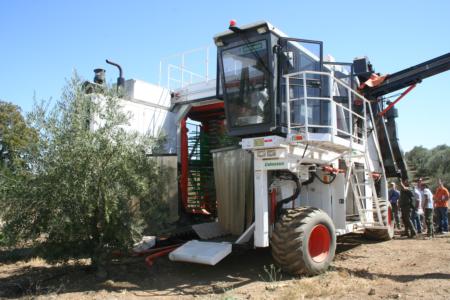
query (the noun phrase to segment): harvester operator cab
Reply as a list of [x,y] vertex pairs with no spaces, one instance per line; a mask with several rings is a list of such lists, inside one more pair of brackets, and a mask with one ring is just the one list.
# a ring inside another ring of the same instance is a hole
[[[232,20],[229,30],[215,36],[214,40],[217,47],[218,63],[218,72],[217,83],[224,100],[228,131],[230,135],[243,137],[273,134],[286,135],[286,100],[285,79],[283,75],[307,70],[312,71],[322,71],[323,67],[322,54],[322,42],[289,38],[270,24],[266,22],[259,22],[238,28]],[[320,75],[308,77],[307,83],[308,95],[322,96],[321,81]],[[290,79],[290,93],[301,98],[304,89],[301,80]],[[326,109],[319,104],[316,108],[307,112],[312,119],[322,118]],[[291,117],[300,122],[305,116],[300,114]],[[318,120],[324,122],[329,120]]]

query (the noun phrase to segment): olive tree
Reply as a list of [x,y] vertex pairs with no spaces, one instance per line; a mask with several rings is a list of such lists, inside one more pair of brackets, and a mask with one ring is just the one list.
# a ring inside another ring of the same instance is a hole
[[114,89],[104,88],[100,94],[86,94],[79,78],[75,74],[63,91],[62,97],[50,110],[44,102],[36,104],[34,110],[28,117],[29,122],[38,134],[37,151],[26,157],[27,171],[14,174],[2,174],[0,217],[4,221],[3,230],[6,241],[11,245],[24,242],[34,244],[47,258],[62,259],[87,255],[92,258],[93,265],[101,266],[115,250],[127,249],[140,235],[144,229],[155,232],[163,227],[168,216],[168,209],[160,197],[160,190],[164,183],[164,173],[149,156],[153,148],[158,146],[159,140],[154,138],[125,130],[129,117],[121,108],[119,98]]
[[12,171],[14,170],[17,165],[23,167],[23,163],[27,160],[23,157],[35,148],[35,145],[37,141],[37,132],[29,127],[21,113],[21,109],[18,106],[8,102],[0,100],[0,168],[7,168]]

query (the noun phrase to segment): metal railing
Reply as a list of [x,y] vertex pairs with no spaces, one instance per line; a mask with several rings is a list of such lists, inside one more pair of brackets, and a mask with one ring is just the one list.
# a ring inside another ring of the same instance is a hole
[[[309,140],[309,136],[312,129],[325,128],[329,129],[333,136],[341,135],[349,138],[351,145],[354,142],[364,145],[367,139],[366,105],[370,102],[342,81],[334,77],[333,73],[314,71],[302,71],[284,75],[285,81],[285,92],[287,96],[286,106],[287,116],[286,118],[288,134],[298,131],[305,135],[306,140]],[[330,124],[309,124],[308,108],[311,101],[321,101],[328,102],[330,106],[331,116]],[[319,76],[322,80],[325,76],[328,80],[328,91],[329,97],[308,96],[308,80],[312,77],[317,77]],[[296,122],[291,119],[291,102],[301,101],[304,115],[304,123],[302,124]],[[302,82],[303,90],[303,96],[295,98],[289,97],[292,84],[289,82],[293,79],[298,80]],[[341,95],[335,95],[335,90],[339,87],[346,92],[347,106],[337,102],[332,97]],[[358,99],[362,102],[362,115],[352,110],[354,97]],[[348,131],[339,127],[337,121],[337,112],[340,109],[344,118],[344,124],[347,125]],[[358,126],[353,126],[358,123],[362,124],[362,134]]]
[[[350,158],[351,168],[349,168],[347,176],[348,182],[352,181],[352,186],[356,202],[362,223],[373,228],[383,225],[381,216],[380,203],[376,191],[375,183],[372,177],[373,167],[372,163],[369,158],[368,143],[369,125],[370,123],[370,131],[375,141],[374,145],[380,165],[382,171],[384,166],[379,145],[375,121],[370,101],[354,90],[347,84],[335,77],[333,73],[313,71],[303,71],[285,75],[286,112],[286,116],[288,135],[299,132],[305,137],[304,142],[310,142],[310,129],[327,128],[333,136],[343,135],[349,138]],[[331,117],[330,124],[310,124],[308,118],[308,104],[312,101],[324,101],[330,104]],[[364,172],[368,185],[371,191],[371,195],[368,195],[360,189],[361,182],[358,179],[352,160],[354,142],[364,146]],[[317,80],[317,77],[329,79],[326,81],[321,79],[321,82],[328,82],[327,97],[308,96],[308,80],[312,79]],[[297,124],[291,120],[291,113],[297,113],[291,111],[291,103],[299,101],[303,104],[300,109],[304,108],[304,124]],[[302,82],[301,86],[303,91],[303,95],[295,98],[290,98],[291,79]],[[337,110],[339,109],[346,112],[344,122],[349,125],[348,130],[338,129],[337,118]],[[355,100],[360,101],[362,106],[361,113],[356,112],[352,109]],[[370,213],[377,215],[378,222],[368,222],[365,213]],[[368,208],[362,199],[371,198],[373,208]],[[341,98],[345,98],[347,106],[334,100],[335,95]],[[355,130],[353,126],[360,121],[362,132]],[[344,96],[335,94],[339,90],[347,91]],[[386,177],[384,172],[382,172],[383,179],[386,181]],[[348,186],[345,193],[347,196]]]
[[[159,79],[158,84],[169,89],[182,88],[189,84],[201,82],[210,80],[210,47],[206,46],[171,55],[162,59],[160,62],[159,71]],[[195,65],[196,72],[192,71],[191,68]]]

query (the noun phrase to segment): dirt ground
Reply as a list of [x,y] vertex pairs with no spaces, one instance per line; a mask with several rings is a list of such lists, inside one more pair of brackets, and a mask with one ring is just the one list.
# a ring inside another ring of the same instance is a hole
[[214,267],[184,263],[171,262],[166,257],[158,259],[151,268],[146,266],[143,257],[123,259],[112,264],[109,268],[110,277],[106,280],[97,280],[84,261],[62,265],[49,265],[37,258],[26,261],[6,261],[0,257],[0,297],[12,298],[113,299],[180,299],[303,299],[307,298],[340,299],[450,299],[450,235],[441,235],[432,240],[421,237],[414,239],[406,239],[397,235],[394,240],[386,242],[372,242],[357,234],[339,238],[336,257],[329,271],[324,274],[313,277],[292,277],[274,270],[269,249],[247,251],[234,253]]

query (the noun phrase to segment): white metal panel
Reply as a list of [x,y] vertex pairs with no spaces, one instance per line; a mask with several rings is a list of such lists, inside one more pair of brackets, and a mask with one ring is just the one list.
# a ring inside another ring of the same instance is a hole
[[[332,210],[331,206],[332,198],[332,192],[329,184],[323,184],[316,178],[313,182],[305,186],[302,186],[301,194],[300,198],[301,206],[309,206],[318,208],[324,210],[332,218]],[[318,176],[321,176],[319,172],[318,171]]]
[[256,247],[269,247],[269,232],[268,205],[268,197],[267,174],[267,170],[264,170],[261,164],[263,161],[255,159],[254,163],[255,169],[254,175],[255,197],[255,222],[254,245]]
[[231,253],[232,249],[232,244],[225,242],[218,243],[214,242],[205,242],[193,240],[186,243],[169,254],[169,259],[173,261],[180,261],[197,263],[211,265],[215,265],[224,258]]
[[126,97],[119,102],[125,112],[129,113],[130,118],[128,126],[125,126],[125,130],[136,131],[142,134],[149,134],[154,137],[165,136],[166,141],[165,148],[165,152],[170,153],[176,153],[177,140],[176,139],[176,131],[175,114],[169,111],[171,103],[171,98],[170,91],[162,87],[139,80],[130,79],[125,82],[125,89]]
[[190,84],[182,88],[178,89],[174,91],[175,94],[174,103],[179,103],[193,101],[200,99],[211,98],[216,98],[216,80],[214,79],[212,80],[204,81],[196,83]]
[[141,101],[145,104],[168,109],[170,107],[171,101],[170,91],[163,87],[159,86],[140,80],[134,79],[130,79],[125,82],[125,91],[128,101]]
[[345,174],[337,173],[335,179],[331,185],[332,210],[332,214],[330,215],[335,225],[335,229],[346,229],[346,199],[344,189],[345,191]]

